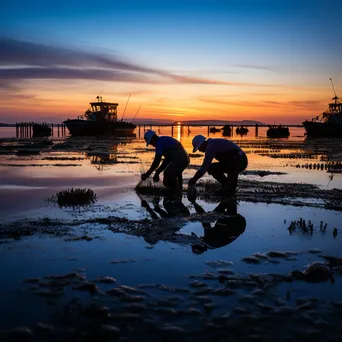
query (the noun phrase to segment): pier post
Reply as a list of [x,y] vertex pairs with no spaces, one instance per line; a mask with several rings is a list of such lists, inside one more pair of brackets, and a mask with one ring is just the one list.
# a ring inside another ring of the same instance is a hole
[[188,137],[190,134],[190,126],[188,124]]
[[58,138],[60,135],[60,126],[61,125],[57,124],[58,134]]
[[18,127],[18,123],[16,123],[16,137],[18,137],[19,133]]
[[139,138],[141,135],[141,131],[140,133],[141,128],[141,124],[140,126],[139,124],[138,133]]
[[235,135],[233,134],[234,130],[234,126],[232,124],[231,127],[231,136]]
[[54,134],[53,129],[54,127],[52,126],[54,126],[52,122],[51,127],[51,135],[53,138]]
[[208,126],[207,129],[207,134],[209,137],[210,131],[210,126]]
[[146,126],[144,124],[144,134],[146,130]]
[[258,137],[258,124],[256,124],[255,127],[255,137]]
[[171,126],[171,136],[173,137],[174,132],[174,128],[172,124]]

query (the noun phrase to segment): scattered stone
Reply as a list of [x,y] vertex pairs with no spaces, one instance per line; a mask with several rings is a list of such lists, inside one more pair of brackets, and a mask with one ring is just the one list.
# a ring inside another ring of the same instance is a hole
[[202,282],[197,281],[193,281],[195,282],[190,283],[190,287],[191,286],[195,288],[200,288],[207,287],[207,284]]
[[268,257],[277,258],[286,258],[290,255],[289,254],[285,252],[275,251],[269,251],[267,254]]
[[106,292],[108,295],[119,296],[125,295],[126,292],[123,289],[119,288],[114,288],[112,289],[106,291]]
[[257,258],[252,256],[248,256],[250,257],[245,257],[241,259],[243,261],[249,263],[255,264],[259,264],[261,262],[260,259]]
[[74,290],[85,291],[90,292],[88,293],[95,294],[93,293],[98,292],[98,288],[96,284],[89,282],[85,282],[77,286],[73,287]]
[[219,268],[221,269],[217,269],[217,272],[221,274],[230,275],[235,273],[233,270],[224,268]]
[[177,326],[166,324],[160,328],[161,331],[169,333],[175,333],[177,334],[182,333],[184,332],[183,328]]
[[214,268],[220,267],[223,266],[230,266],[234,264],[230,261],[222,260],[217,260],[215,261],[207,261],[206,264]]
[[135,262],[135,260],[133,259],[116,259],[118,260],[114,260],[110,261],[110,264],[114,264],[127,263]]
[[308,282],[324,282],[328,280],[332,279],[332,273],[328,267],[315,263],[310,265],[302,272],[297,270],[296,270],[292,272],[292,276],[297,280],[300,280]]
[[116,279],[112,277],[106,276],[105,277],[101,277],[97,278],[97,280],[96,281],[101,283],[108,284],[115,283],[116,281]]
[[123,295],[119,297],[121,301],[128,302],[139,302],[143,301],[144,297],[140,296],[137,296]]
[[308,250],[309,253],[314,254],[318,254],[322,253],[322,251],[318,249],[312,249]]

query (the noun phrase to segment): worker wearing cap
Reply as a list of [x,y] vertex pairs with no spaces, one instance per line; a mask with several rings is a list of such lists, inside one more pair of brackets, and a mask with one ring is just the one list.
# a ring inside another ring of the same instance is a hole
[[[172,137],[166,136],[159,136],[152,130],[147,130],[144,135],[144,138],[146,142],[146,146],[151,145],[155,147],[156,151],[154,160],[151,166],[147,172],[141,175],[141,179],[146,180],[155,171],[153,179],[154,182],[158,182],[160,173],[164,171],[163,185],[172,189],[182,189],[182,173],[189,164],[189,156],[180,142]],[[160,166],[159,165],[163,156],[164,156],[164,160]]]
[[[202,135],[197,135],[192,139],[193,152],[200,151],[206,154],[202,166],[196,173],[193,178],[189,179],[188,186],[194,186],[198,180],[207,172],[215,178],[228,193],[234,193],[236,190],[238,175],[247,168],[248,162],[247,157],[240,147],[232,141],[221,138],[211,138],[207,139]],[[219,162],[212,162],[214,158]]]

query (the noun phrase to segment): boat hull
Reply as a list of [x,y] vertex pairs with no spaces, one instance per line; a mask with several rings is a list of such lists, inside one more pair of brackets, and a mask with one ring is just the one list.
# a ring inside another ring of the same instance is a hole
[[67,120],[63,122],[66,126],[72,136],[96,136],[103,135],[126,136],[135,136],[135,125],[127,123],[117,122],[110,123],[106,122],[100,122],[87,120],[75,119]]
[[325,137],[342,138],[342,123],[338,124],[334,123],[335,124],[327,123],[310,121],[309,121],[302,122],[306,132],[306,136],[316,138]]

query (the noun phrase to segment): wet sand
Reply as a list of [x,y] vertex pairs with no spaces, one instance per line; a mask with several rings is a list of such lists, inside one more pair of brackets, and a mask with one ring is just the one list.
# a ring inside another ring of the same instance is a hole
[[[0,259],[1,287],[0,340],[66,340],[89,341],[161,339],[188,341],[209,339],[266,341],[298,339],[310,341],[339,341],[342,336],[339,322],[342,311],[342,297],[340,292],[342,267],[340,236],[342,180],[341,174],[316,164],[338,165],[342,162],[340,142],[326,140],[313,142],[302,139],[284,140],[248,139],[238,140],[249,156],[249,168],[240,178],[236,195],[226,200],[218,191],[216,184],[206,177],[199,182],[195,196],[188,196],[185,186],[182,198],[170,198],[159,184],[134,190],[140,173],[148,169],[154,150],[145,148],[141,140],[115,142],[111,139],[99,141],[65,138],[48,145],[37,141],[2,141],[0,148],[1,196]],[[61,207],[47,200],[58,192],[72,188],[91,188],[97,194],[97,202],[84,207]],[[191,177],[202,160],[200,156],[191,156],[191,166],[184,174],[185,181]],[[182,141],[189,152],[191,140],[190,136]]]

